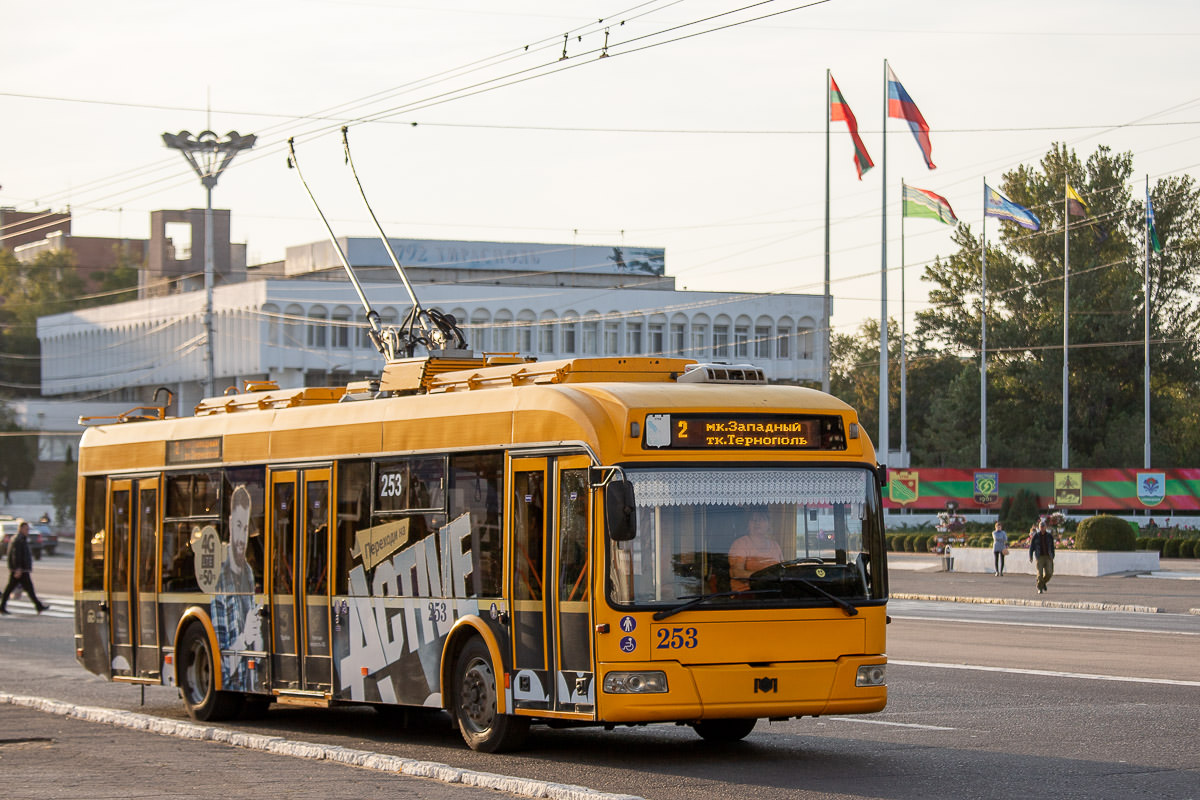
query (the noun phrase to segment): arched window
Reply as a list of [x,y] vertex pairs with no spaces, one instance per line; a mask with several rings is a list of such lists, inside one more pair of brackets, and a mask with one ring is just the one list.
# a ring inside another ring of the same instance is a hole
[[475,351],[484,352],[491,351],[489,331],[491,324],[491,315],[486,309],[477,309],[471,313],[468,335],[468,339]]
[[615,311],[610,311],[605,317],[603,321],[603,333],[602,352],[606,355],[619,355],[621,334],[620,328],[621,324],[619,313]]
[[563,320],[561,324],[562,344],[562,353],[572,355],[579,352],[579,318],[577,313],[573,311],[567,311],[563,316]]
[[594,355],[599,353],[600,326],[599,312],[595,310],[589,310],[585,316],[582,323],[582,353],[590,355]]
[[646,353],[644,337],[645,325],[644,319],[637,317],[633,317],[626,320],[625,324],[626,336],[626,345],[625,354],[630,356],[643,355]]
[[708,356],[710,321],[706,314],[696,314],[691,321],[691,335],[689,355],[694,358],[701,359]]
[[325,307],[321,305],[313,305],[307,314],[309,321],[307,327],[307,346],[311,348],[325,349],[327,341],[327,324],[328,316]]
[[727,359],[731,357],[732,353],[731,345],[732,341],[732,322],[728,316],[721,315],[714,319],[712,337],[712,350],[714,358]]
[[278,307],[271,303],[266,303],[261,307],[261,311],[266,323],[266,343],[270,346],[277,346],[280,344],[281,332],[281,324],[280,313]]
[[765,316],[760,316],[755,323],[753,336],[754,340],[754,353],[756,359],[769,359],[773,358],[774,328],[774,322],[772,318]]
[[791,339],[793,334],[794,326],[793,320],[789,316],[784,316],[778,320],[776,329],[777,343],[777,357],[780,359],[792,359]]
[[556,352],[556,327],[555,316],[553,312],[544,312],[538,327],[537,342],[538,352],[544,354],[552,354]]
[[516,334],[516,348],[519,353],[526,354],[530,354],[534,352],[533,347],[533,333],[536,322],[536,316],[533,311],[526,309],[519,312],[518,317],[518,325],[515,330]]
[[284,346],[291,348],[299,348],[303,346],[303,317],[305,316],[303,308],[297,304],[289,304],[284,311],[285,319],[283,329],[284,336],[283,341]]
[[798,321],[797,342],[798,357],[802,359],[809,360],[814,358],[815,348],[815,321],[810,318],[805,318]]
[[749,317],[743,315],[738,317],[734,326],[734,347],[735,357],[740,358],[748,358],[750,353],[751,321]]
[[671,319],[669,331],[669,349],[672,355],[679,356],[684,356],[688,352],[687,331],[687,319],[685,315],[676,313]]
[[336,306],[331,315],[332,324],[331,329],[332,347],[342,349],[348,349],[350,345],[350,327],[351,313],[349,308],[345,306]]
[[512,324],[513,320],[511,311],[504,309],[497,311],[492,324],[494,334],[495,348],[497,352],[511,353],[515,351],[515,331]]

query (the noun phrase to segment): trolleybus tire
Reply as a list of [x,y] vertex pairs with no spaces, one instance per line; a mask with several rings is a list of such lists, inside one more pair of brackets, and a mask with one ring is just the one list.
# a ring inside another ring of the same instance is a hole
[[216,690],[216,671],[219,667],[205,630],[201,624],[191,624],[185,630],[181,638],[177,654],[179,669],[179,687],[187,712],[192,719],[200,721],[215,721],[233,718],[241,709],[243,701],[240,694]]
[[529,728],[529,719],[497,713],[498,686],[496,676],[487,647],[479,637],[472,637],[458,655],[454,668],[452,714],[465,741],[473,750],[492,753],[517,749],[525,741]]
[[692,725],[697,734],[707,741],[718,743],[727,743],[742,740],[752,731],[758,719],[750,718],[748,719],[718,719],[704,720],[697,722]]

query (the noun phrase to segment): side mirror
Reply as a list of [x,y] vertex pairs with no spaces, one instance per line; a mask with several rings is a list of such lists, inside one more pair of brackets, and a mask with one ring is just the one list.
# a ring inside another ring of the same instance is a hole
[[609,481],[605,489],[606,532],[610,540],[619,542],[633,540],[636,536],[636,510],[634,500],[634,490],[631,482],[624,479],[614,479]]
[[875,470],[876,480],[878,485],[881,490],[888,485],[888,466],[885,464],[877,464]]

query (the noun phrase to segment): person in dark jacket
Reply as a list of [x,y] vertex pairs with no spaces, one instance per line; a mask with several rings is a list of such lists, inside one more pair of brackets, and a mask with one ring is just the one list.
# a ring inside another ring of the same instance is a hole
[[1030,538],[1029,553],[1029,558],[1032,563],[1036,557],[1037,580],[1037,593],[1043,593],[1047,591],[1047,585],[1053,574],[1055,550],[1054,536],[1043,522]]
[[33,561],[32,552],[28,539],[29,524],[25,521],[20,519],[17,534],[10,543],[7,557],[10,574],[8,583],[0,600],[0,614],[9,614],[6,605],[10,595],[16,586],[20,585],[28,595],[39,614],[48,609],[48,605],[42,604],[37,598],[31,578]]

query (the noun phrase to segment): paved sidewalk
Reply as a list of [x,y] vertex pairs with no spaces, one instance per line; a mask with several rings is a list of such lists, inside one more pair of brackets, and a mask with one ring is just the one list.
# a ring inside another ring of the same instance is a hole
[[943,572],[941,559],[934,555],[889,553],[889,579],[891,596],[897,599],[920,599],[979,603],[988,599],[999,603],[1050,607],[1105,608],[1116,610],[1141,610],[1164,613],[1200,613],[1200,559],[1163,559],[1162,568],[1155,576],[1133,575],[1090,577],[1057,575],[1053,577],[1045,594],[1037,594],[1032,576],[1015,574],[997,577],[989,573]]

